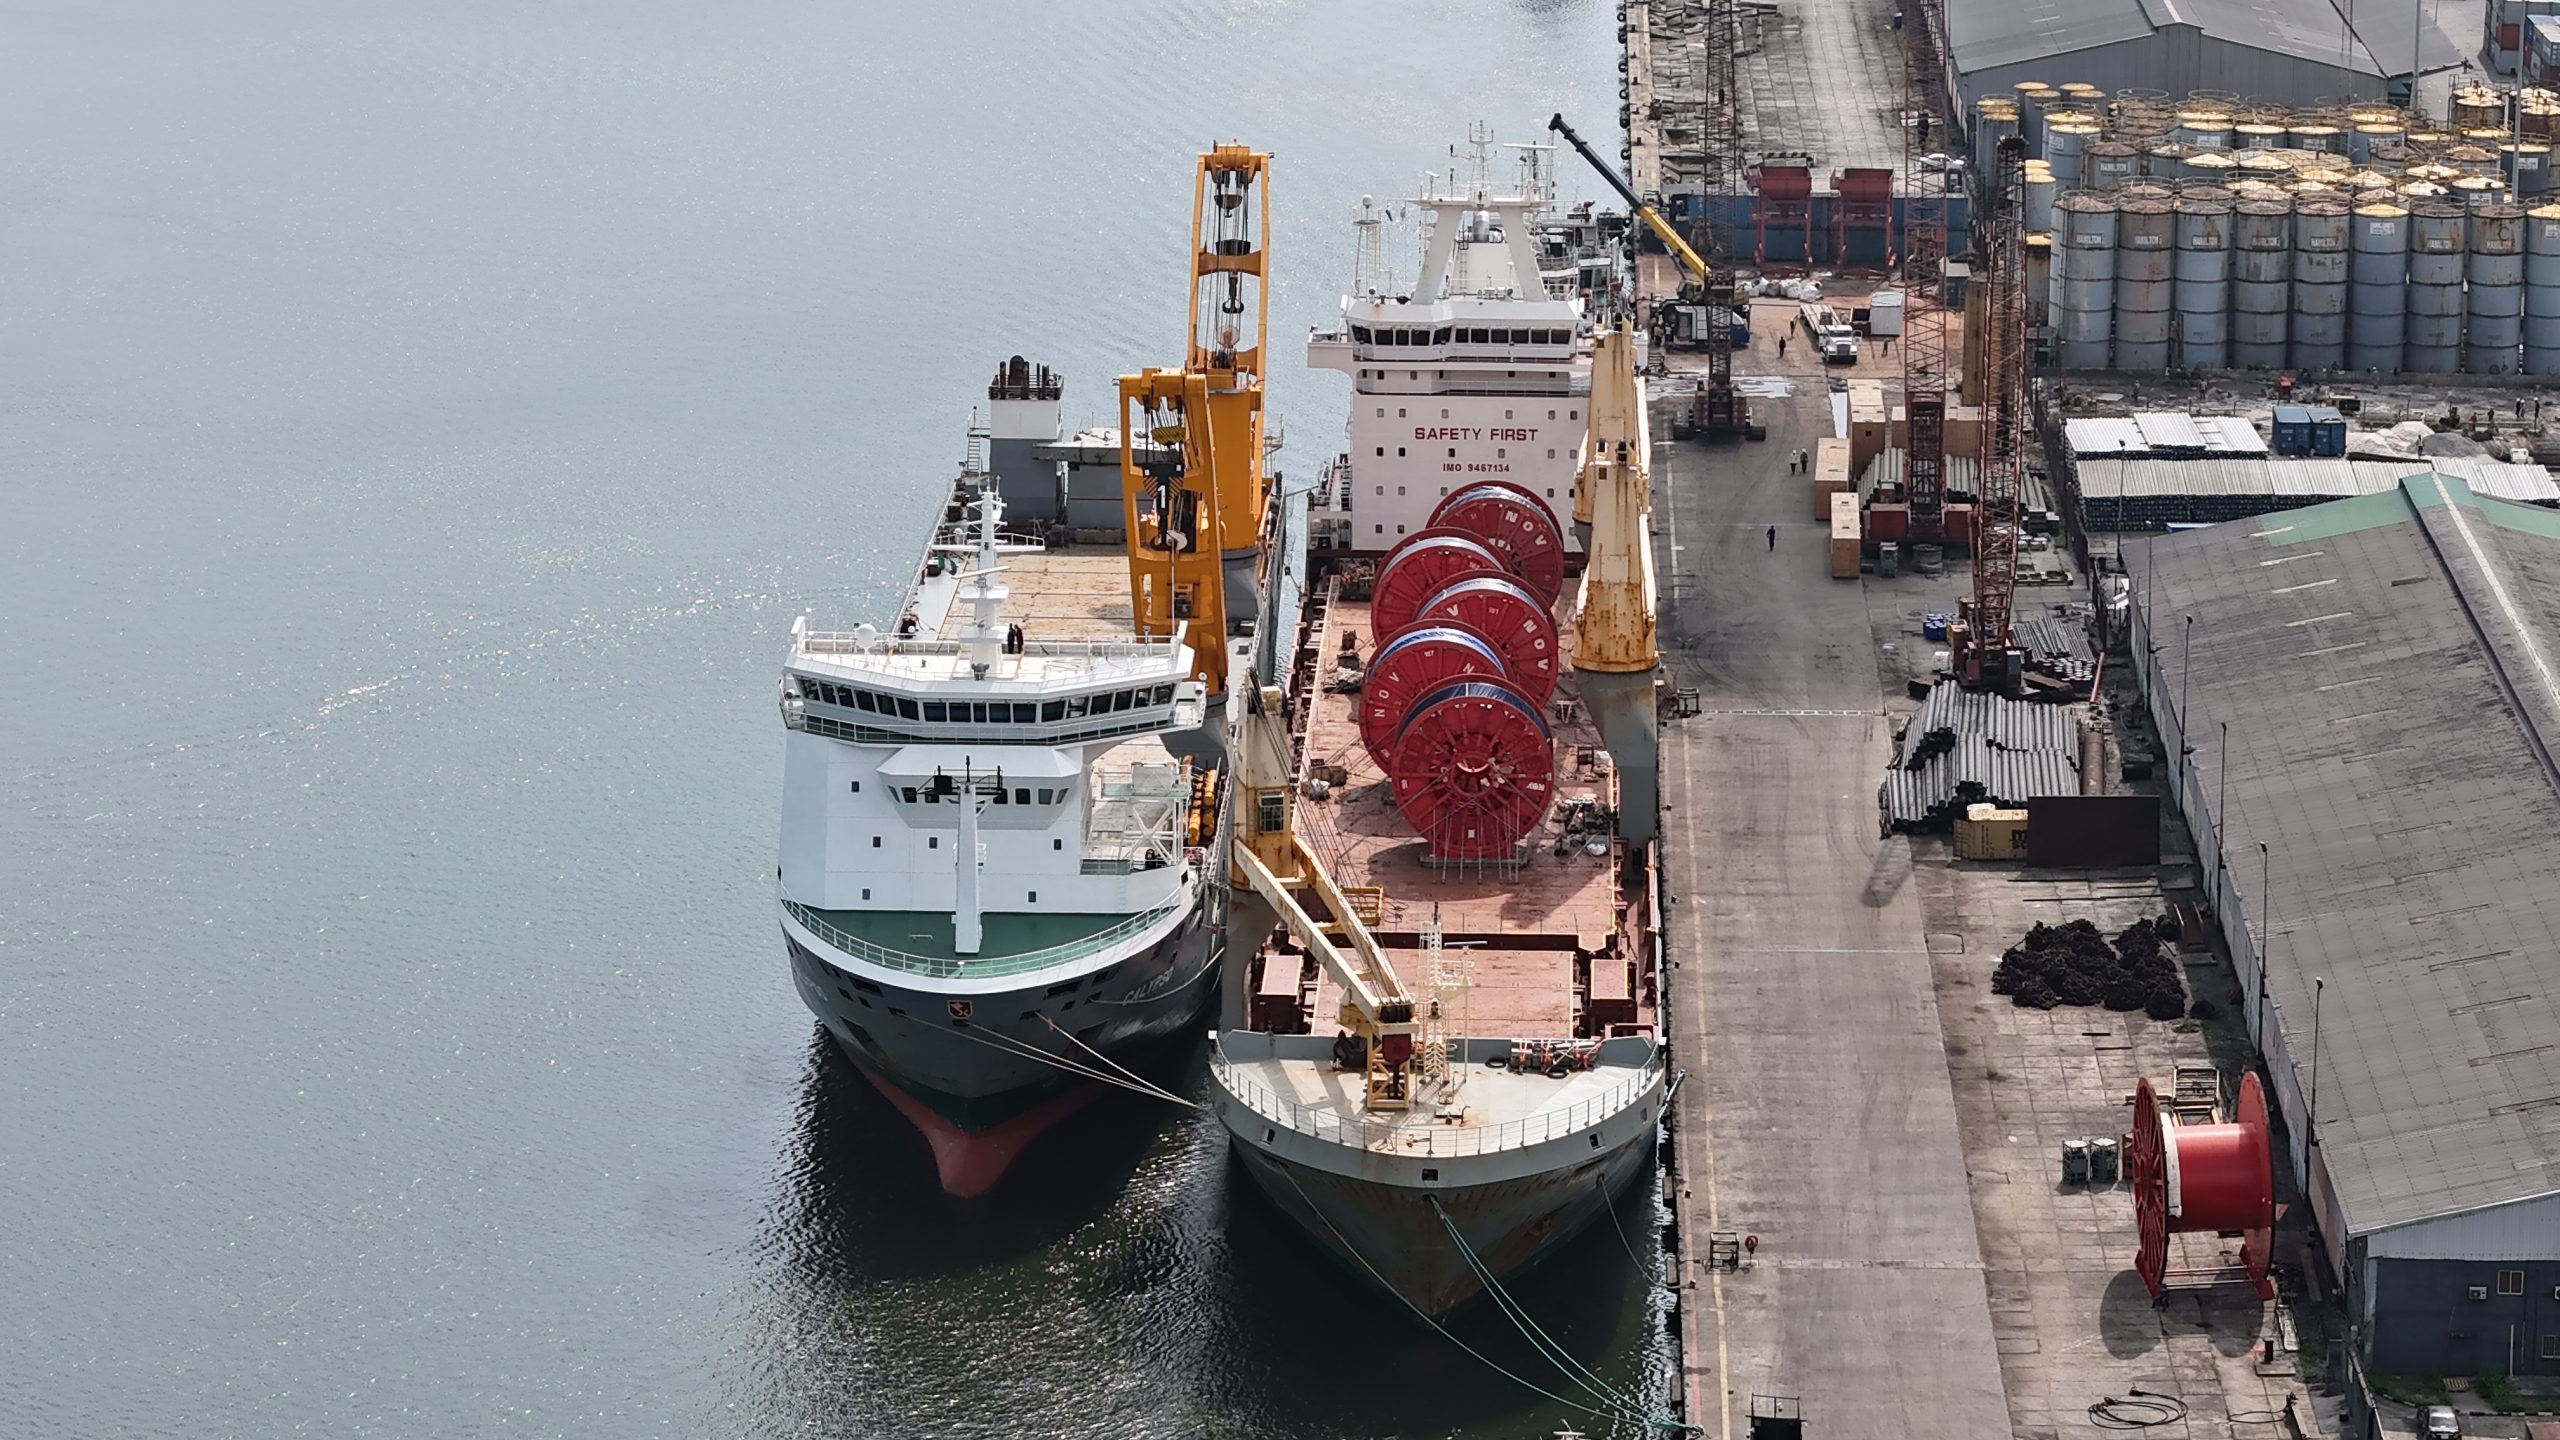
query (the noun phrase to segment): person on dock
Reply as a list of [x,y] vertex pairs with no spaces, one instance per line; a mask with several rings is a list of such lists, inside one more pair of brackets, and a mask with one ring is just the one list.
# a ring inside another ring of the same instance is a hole
[[1776,535],[1775,526],[1771,525],[1767,529],[1766,533],[1768,550],[1773,554]]

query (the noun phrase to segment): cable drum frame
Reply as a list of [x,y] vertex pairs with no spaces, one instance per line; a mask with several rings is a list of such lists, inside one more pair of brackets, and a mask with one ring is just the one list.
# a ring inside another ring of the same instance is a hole
[[[2174,1281],[2181,1290],[2247,1283],[2263,1301],[2275,1298],[2270,1267],[2274,1214],[2269,1116],[2259,1078],[2253,1072],[2243,1076],[2233,1122],[2187,1127],[2176,1124],[2146,1077],[2137,1085],[2127,1164],[2134,1191],[2139,1240],[2135,1266],[2156,1304],[2164,1303]],[[2174,1268],[2168,1263],[2171,1234],[2238,1231],[2243,1240],[2238,1267]]]

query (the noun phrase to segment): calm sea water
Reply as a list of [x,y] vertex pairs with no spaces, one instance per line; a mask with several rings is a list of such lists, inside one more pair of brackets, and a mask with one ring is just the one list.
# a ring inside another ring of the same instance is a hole
[[[1067,373],[1071,422],[1103,420],[1109,375],[1178,356],[1191,151],[1236,136],[1278,152],[1275,328],[1284,357],[1348,278],[1352,202],[1401,194],[1476,119],[1525,140],[1558,108],[1608,130],[1617,71],[1606,0],[925,5],[559,0],[450,4],[17,0],[0,29],[0,976],[0,1435],[1537,1436],[1570,1415],[1387,1311],[1245,1191],[1211,1122],[1149,1102],[1105,1103],[996,1201],[954,1209],[903,1124],[821,1047],[787,983],[769,900],[781,746],[773,683],[790,617],[883,618],[994,363],[1019,350]],[[1617,1384],[1648,1373],[1650,1211],[1640,1199],[1522,1287],[1547,1327]],[[1339,434],[1345,382],[1292,364],[1274,380],[1292,466],[1307,474]],[[1461,1327],[1496,1362],[1563,1388],[1498,1317]]]

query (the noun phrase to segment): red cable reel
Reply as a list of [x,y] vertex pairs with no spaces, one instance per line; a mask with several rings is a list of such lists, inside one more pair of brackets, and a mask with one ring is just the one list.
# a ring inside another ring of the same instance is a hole
[[1501,559],[1474,537],[1455,530],[1425,528],[1401,540],[1379,567],[1373,584],[1370,615],[1373,644],[1383,645],[1408,627],[1423,604],[1451,582],[1472,576],[1500,576],[1506,573]]
[[2126,1167],[2133,1184],[2139,1234],[2136,1269],[2157,1304],[2164,1299],[2170,1278],[2219,1279],[2220,1272],[2169,1269],[2170,1234],[2237,1231],[2242,1234],[2241,1265],[2260,1299],[2275,1298],[2269,1272],[2274,1211],[2268,1113],[2257,1075],[2244,1075],[2233,1122],[2188,1126],[2176,1123],[2160,1103],[2147,1078],[2138,1083]]
[[1431,513],[1428,525],[1472,535],[1504,561],[1506,568],[1524,582],[1551,608],[1562,591],[1567,558],[1564,535],[1550,506],[1527,488],[1507,480],[1472,481],[1441,500]]
[[1386,770],[1392,740],[1416,698],[1460,679],[1508,680],[1508,672],[1498,651],[1484,636],[1462,623],[1446,620],[1417,622],[1376,651],[1363,676],[1357,714],[1361,738],[1372,759]]
[[1551,734],[1537,704],[1500,680],[1458,680],[1417,697],[1391,740],[1387,765],[1400,813],[1428,842],[1434,859],[1512,861],[1520,843],[1541,824],[1554,799],[1554,754]]
[[1554,694],[1562,664],[1559,632],[1550,609],[1523,582],[1506,575],[1476,575],[1459,579],[1435,592],[1416,614],[1416,623],[1455,622],[1466,626],[1489,641],[1502,658],[1510,685],[1534,705],[1542,705]]

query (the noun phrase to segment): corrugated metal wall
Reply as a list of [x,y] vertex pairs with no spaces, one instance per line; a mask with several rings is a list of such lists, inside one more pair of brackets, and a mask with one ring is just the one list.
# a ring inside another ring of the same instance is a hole
[[2378,1374],[2471,1376],[2493,1368],[2515,1375],[2560,1375],[2560,1357],[2544,1355],[2546,1341],[2560,1342],[2560,1262],[2509,1264],[2470,1261],[2386,1259],[2369,1262],[2367,1287],[2373,1301],[2368,1324],[2367,1369]]

